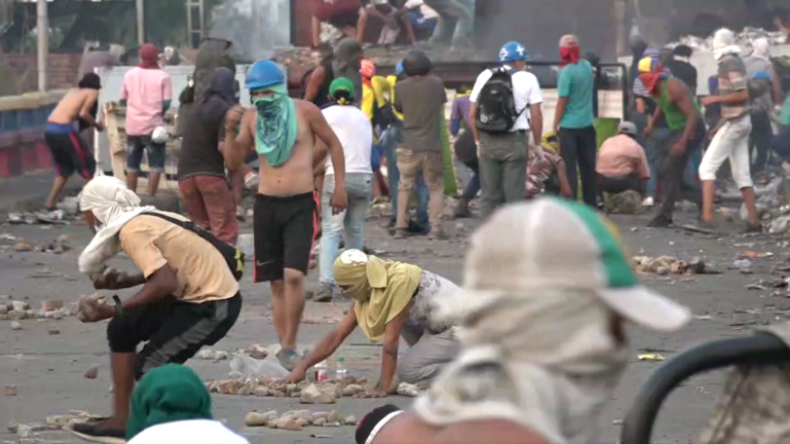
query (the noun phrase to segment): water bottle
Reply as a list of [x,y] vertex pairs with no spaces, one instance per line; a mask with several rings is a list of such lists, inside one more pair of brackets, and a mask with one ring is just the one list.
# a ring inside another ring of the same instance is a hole
[[345,366],[345,358],[343,357],[339,357],[337,362],[336,373],[336,379],[341,379],[347,376],[347,370]]

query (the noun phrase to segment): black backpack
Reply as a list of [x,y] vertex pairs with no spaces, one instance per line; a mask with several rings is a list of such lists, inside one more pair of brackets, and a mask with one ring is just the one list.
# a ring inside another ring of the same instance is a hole
[[201,228],[189,220],[185,221],[178,219],[156,212],[147,212],[142,214],[154,216],[158,217],[194,233],[208,242],[218,250],[225,260],[231,272],[236,280],[240,281],[244,272],[244,266],[245,254],[238,248],[219,239],[210,232]]
[[483,87],[477,100],[476,127],[481,131],[492,134],[506,134],[512,129],[523,110],[519,111],[516,109],[512,77],[512,70],[504,67],[491,69],[492,76]]

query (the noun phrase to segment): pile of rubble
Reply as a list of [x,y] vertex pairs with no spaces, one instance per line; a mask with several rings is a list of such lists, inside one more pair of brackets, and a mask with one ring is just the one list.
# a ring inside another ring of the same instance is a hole
[[[315,382],[303,381],[297,384],[288,384],[280,380],[255,378],[219,380],[209,381],[205,383],[210,392],[227,395],[290,398],[299,398],[301,404],[334,404],[338,398],[346,397],[359,398],[371,398],[377,396],[370,389],[366,388],[367,378],[361,377],[346,377],[339,379],[333,379]],[[416,386],[405,383],[400,383],[397,391],[400,396],[414,397],[419,396],[420,392]]]
[[245,425],[249,427],[268,427],[268,428],[294,431],[298,431],[308,426],[319,427],[328,427],[353,426],[357,424],[357,419],[353,416],[345,416],[336,411],[322,411],[312,412],[309,410],[294,410],[285,412],[281,416],[277,411],[274,410],[263,413],[253,411],[247,414],[244,421]]
[[[766,38],[771,45],[780,45],[785,43],[786,37],[781,31],[768,31],[760,28],[746,27],[742,31],[735,33],[736,41],[738,45],[744,48],[751,48],[753,41],[758,38]],[[712,51],[713,47],[713,35],[706,38],[702,38],[694,36],[688,36],[682,37],[676,42],[672,42],[666,46],[674,48],[679,45],[683,44],[688,46],[695,50],[701,50]]]
[[77,314],[78,307],[77,303],[72,303],[65,307],[63,301],[57,300],[49,300],[42,302],[41,310],[33,310],[28,302],[16,300],[11,300],[10,296],[4,295],[0,297],[0,320],[8,320],[16,322],[27,319],[48,319],[59,320]]
[[71,430],[74,424],[86,422],[101,419],[100,416],[91,414],[86,412],[73,410],[68,412],[64,415],[55,415],[47,417],[45,422],[32,423],[26,424],[10,423],[8,427],[9,432],[17,435],[21,438],[32,438],[37,433],[49,431],[66,430]]
[[715,264],[704,261],[702,258],[696,257],[687,262],[671,256],[663,256],[655,258],[647,256],[635,256],[632,260],[637,272],[647,274],[656,274],[662,276],[673,274],[685,275],[704,274],[721,274],[721,271],[715,267]]

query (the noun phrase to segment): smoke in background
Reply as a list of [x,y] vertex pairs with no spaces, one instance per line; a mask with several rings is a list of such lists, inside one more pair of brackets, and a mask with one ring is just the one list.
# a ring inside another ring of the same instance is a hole
[[233,47],[237,60],[248,62],[271,56],[276,48],[288,47],[290,40],[290,2],[286,0],[228,0],[213,10],[209,35],[233,41]]
[[477,0],[478,18],[476,23],[479,47],[487,58],[494,59],[503,43],[512,40],[518,40],[526,47],[533,59],[555,61],[559,60],[558,46],[561,35],[573,33],[579,36],[583,51],[594,51],[605,60],[612,60],[615,55],[616,31],[614,0]]

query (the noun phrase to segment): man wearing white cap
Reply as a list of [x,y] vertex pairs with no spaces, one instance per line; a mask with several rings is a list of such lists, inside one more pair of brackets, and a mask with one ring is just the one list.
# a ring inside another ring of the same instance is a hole
[[626,320],[656,331],[675,332],[690,320],[690,310],[640,285],[624,252],[616,227],[585,204],[552,198],[542,198],[529,203],[504,208],[474,234],[466,260],[464,290],[469,293],[466,304],[438,304],[444,316],[459,316],[462,321],[458,334],[462,350],[408,412],[402,412],[393,406],[383,406],[369,413],[360,424],[357,434],[358,444],[392,444],[401,442],[468,443],[596,443],[600,416],[629,360],[629,348],[624,326]]

